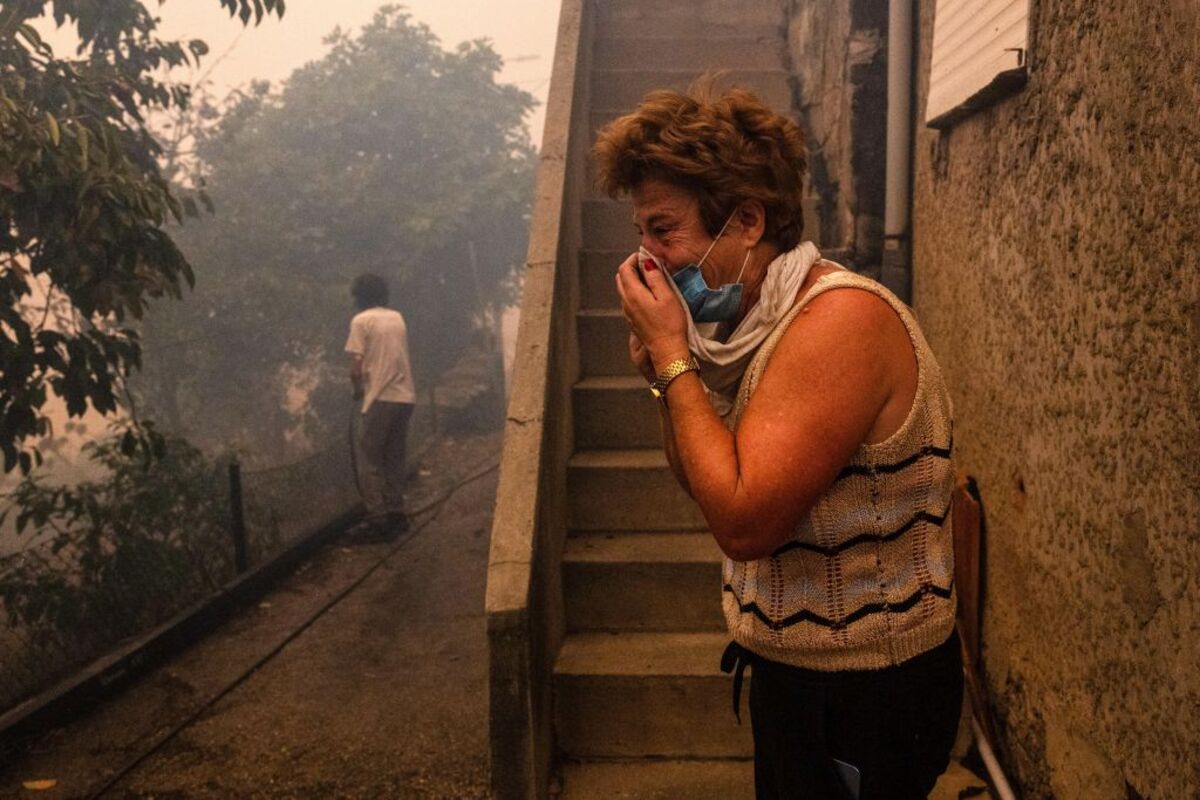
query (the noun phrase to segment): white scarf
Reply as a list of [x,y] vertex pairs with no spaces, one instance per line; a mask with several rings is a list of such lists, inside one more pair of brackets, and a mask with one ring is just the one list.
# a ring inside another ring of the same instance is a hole
[[695,323],[680,291],[672,279],[668,282],[687,313],[689,349],[700,364],[700,376],[706,388],[710,403],[724,420],[733,409],[738,387],[750,360],[777,324],[795,304],[798,292],[814,263],[820,260],[820,254],[813,242],[803,242],[795,248],[779,255],[768,265],[759,299],[740,323],[724,341],[715,338],[722,323]]

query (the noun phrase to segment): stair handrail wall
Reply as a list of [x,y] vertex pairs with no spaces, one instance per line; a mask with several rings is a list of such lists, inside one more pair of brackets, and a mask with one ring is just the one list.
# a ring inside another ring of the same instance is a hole
[[577,261],[581,243],[580,201],[586,186],[586,149],[589,144],[588,87],[591,41],[591,0],[562,0],[531,221],[529,247],[524,271],[521,309],[490,544],[485,609],[489,652],[489,744],[491,795],[499,800],[541,798],[547,794],[553,751],[551,684],[553,666],[565,629],[561,581],[561,563],[567,528],[566,466],[573,447],[570,392],[580,370],[574,318],[579,296]]

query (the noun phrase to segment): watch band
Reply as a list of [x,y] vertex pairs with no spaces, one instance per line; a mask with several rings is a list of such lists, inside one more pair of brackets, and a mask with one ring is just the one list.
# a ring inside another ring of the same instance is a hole
[[699,364],[694,356],[690,356],[686,359],[677,359],[669,363],[650,385],[650,391],[654,397],[665,401],[665,392],[668,386],[674,379],[687,372],[699,370]]

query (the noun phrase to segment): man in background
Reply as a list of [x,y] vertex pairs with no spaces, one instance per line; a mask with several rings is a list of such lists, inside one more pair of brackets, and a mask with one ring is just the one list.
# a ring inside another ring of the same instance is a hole
[[408,528],[403,495],[407,431],[415,401],[415,391],[411,371],[405,321],[400,313],[388,307],[388,284],[381,276],[365,272],[354,279],[351,290],[358,313],[352,318],[345,350],[351,358],[351,377],[361,416],[357,428],[359,487],[367,513],[366,532],[380,538],[397,535]]

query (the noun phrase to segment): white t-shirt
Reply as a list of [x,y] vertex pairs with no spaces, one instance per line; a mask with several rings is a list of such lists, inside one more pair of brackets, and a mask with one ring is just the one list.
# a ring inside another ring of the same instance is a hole
[[374,401],[405,403],[415,403],[416,398],[409,358],[406,324],[400,312],[384,307],[374,307],[360,312],[351,319],[349,336],[345,348],[346,353],[361,356],[363,364],[363,386],[362,413],[366,413]]

